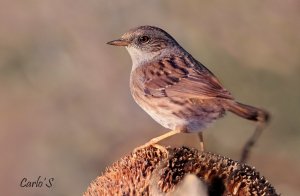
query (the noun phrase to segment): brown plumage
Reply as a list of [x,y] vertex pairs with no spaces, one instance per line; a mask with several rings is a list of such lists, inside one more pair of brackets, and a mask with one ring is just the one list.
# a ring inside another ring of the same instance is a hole
[[[191,56],[177,56],[173,56],[163,58],[149,64],[146,63],[142,66],[137,67],[131,74],[131,87],[132,95],[139,105],[142,105],[146,108],[152,108],[152,110],[159,111],[160,114],[153,114],[154,118],[166,127],[173,130],[180,126],[183,132],[197,132],[214,120],[222,116],[225,112],[221,99],[233,99],[229,92],[224,89],[214,75],[205,68],[200,66]],[[174,116],[173,123],[169,120],[166,121],[161,115],[167,115]],[[179,124],[177,118],[183,119],[182,124]]]
[[224,88],[214,74],[203,65],[196,60],[177,43],[176,40],[163,30],[156,27],[148,26],[142,26],[131,30],[123,35],[121,39],[110,42],[107,44],[122,46],[126,46],[133,62],[130,80],[130,88],[134,99],[151,117],[163,126],[174,131],[153,139],[142,147],[152,145],[165,138],[181,132],[199,132],[202,140],[202,130],[215,120],[223,116],[227,110],[232,112],[243,118],[259,122],[259,125],[255,133],[245,146],[244,153],[242,158],[243,162],[247,157],[249,149],[252,146],[262,130],[263,126],[269,120],[269,114],[264,110],[236,102],[232,95]]

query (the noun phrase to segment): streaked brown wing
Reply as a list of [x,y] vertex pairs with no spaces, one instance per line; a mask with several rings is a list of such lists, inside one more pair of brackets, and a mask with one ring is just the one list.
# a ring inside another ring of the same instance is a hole
[[[217,78],[205,67],[200,63],[195,60],[190,56],[184,57],[173,57],[165,58],[150,66],[143,66],[143,71],[146,79],[144,83],[145,93],[160,97],[160,96],[179,97],[194,98],[207,99],[214,98],[219,97],[217,98],[233,99],[232,95],[225,89],[221,85]],[[189,64],[189,67],[185,66]]]

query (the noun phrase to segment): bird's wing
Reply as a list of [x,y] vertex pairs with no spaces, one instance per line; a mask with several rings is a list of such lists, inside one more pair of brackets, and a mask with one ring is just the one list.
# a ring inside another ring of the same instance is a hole
[[170,57],[162,59],[150,65],[143,66],[143,70],[145,78],[144,85],[145,93],[154,96],[161,97],[159,96],[179,97],[192,98],[207,99],[216,98],[233,99],[232,95],[225,89],[223,88],[221,84],[215,76],[203,65],[199,62],[195,60],[190,56],[183,57]]

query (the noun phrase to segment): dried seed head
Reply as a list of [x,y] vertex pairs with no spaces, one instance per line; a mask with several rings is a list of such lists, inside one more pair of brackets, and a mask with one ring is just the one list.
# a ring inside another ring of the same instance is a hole
[[174,193],[182,193],[181,186],[183,179],[188,174],[192,174],[200,179],[202,183],[194,183],[202,187],[204,183],[206,187],[205,191],[210,195],[278,195],[272,185],[253,168],[246,165],[221,156],[206,152],[200,152],[183,147],[174,149],[168,148],[169,156],[155,148],[150,147],[140,150],[133,154],[126,156],[119,161],[115,163],[110,167],[100,176],[91,183],[84,195],[84,196],[97,195],[171,195]]

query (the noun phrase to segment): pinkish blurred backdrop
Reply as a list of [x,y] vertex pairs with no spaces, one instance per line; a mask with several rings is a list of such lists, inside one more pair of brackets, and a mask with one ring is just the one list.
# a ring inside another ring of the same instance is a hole
[[[249,164],[256,167],[283,195],[300,195],[300,189],[300,102],[300,2],[296,0],[236,1],[181,1],[165,0],[142,1],[134,0],[119,1],[89,0],[84,1],[72,0],[16,1],[2,0],[0,6],[0,195],[81,195],[86,189],[89,183],[110,164],[133,149],[165,131],[135,104],[130,94],[128,85],[131,66],[131,60],[125,49],[108,46],[106,42],[118,37],[130,28],[146,24],[159,26],[171,33],[181,45],[217,75],[225,86],[240,101],[268,109],[273,115],[271,124],[263,134],[253,151]],[[252,133],[255,125],[250,122],[229,114],[204,133],[208,150],[237,160],[243,144]],[[28,188],[20,187],[20,182],[24,177],[34,182],[40,175],[42,179],[54,178],[52,187]],[[179,135],[164,142],[168,145],[180,145],[197,146],[197,136],[191,135]]]

